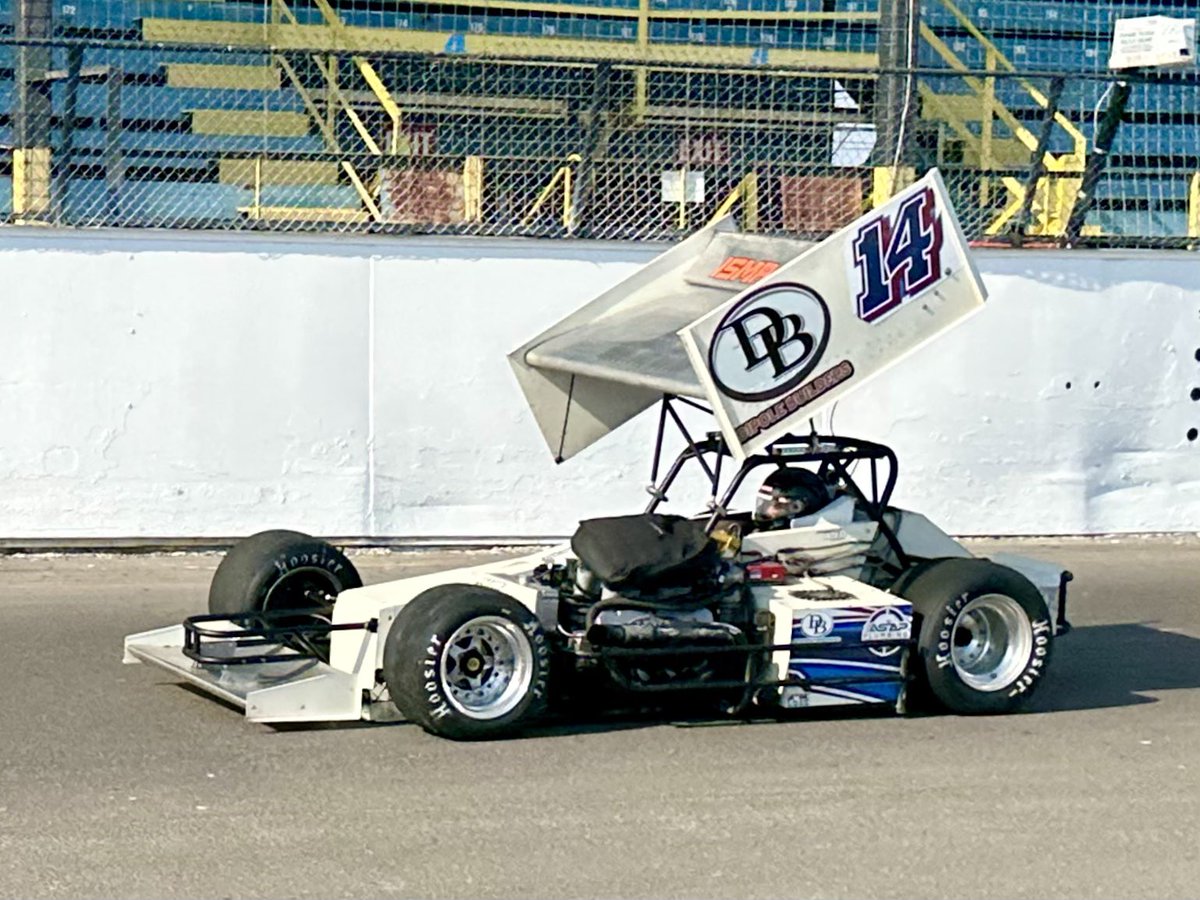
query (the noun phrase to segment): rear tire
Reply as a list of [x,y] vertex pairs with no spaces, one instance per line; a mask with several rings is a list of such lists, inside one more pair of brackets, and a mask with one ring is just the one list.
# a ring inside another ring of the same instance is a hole
[[392,700],[402,715],[432,734],[458,740],[492,739],[512,735],[544,713],[550,660],[549,645],[538,619],[517,601],[498,591],[467,585],[441,585],[421,593],[404,608],[390,627],[384,648],[383,673]]
[[353,564],[335,547],[310,535],[288,530],[271,530],[258,533],[242,540],[232,547],[219,565],[210,586],[208,606],[212,614],[232,615],[289,609],[304,610],[328,610],[329,603],[316,603],[307,595],[313,590],[334,596],[345,590],[362,586],[362,581]]
[[910,694],[916,705],[930,697],[949,711],[966,714],[995,714],[1013,712],[1027,705],[1044,676],[1052,653],[1053,629],[1047,606],[1040,592],[1019,572],[983,559],[952,558],[933,561],[895,587],[895,592],[912,603],[917,639],[916,657]]

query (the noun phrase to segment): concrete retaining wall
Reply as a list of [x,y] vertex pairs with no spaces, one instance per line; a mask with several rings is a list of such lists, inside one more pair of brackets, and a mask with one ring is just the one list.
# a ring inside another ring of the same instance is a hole
[[[504,357],[513,347],[635,269],[657,248],[593,243],[440,239],[289,238],[227,235],[55,232],[0,230],[0,261],[9,293],[0,310],[0,537],[220,536],[282,526],[345,536],[526,536],[568,534],[580,517],[634,511],[644,503],[654,414],[556,468],[523,404]],[[1200,384],[1200,258],[1193,253],[977,251],[992,298],[988,310],[837,408],[833,429],[893,443],[902,458],[898,501],[925,512],[955,533],[1071,533],[1200,529],[1200,440],[1200,405],[1190,395]]]

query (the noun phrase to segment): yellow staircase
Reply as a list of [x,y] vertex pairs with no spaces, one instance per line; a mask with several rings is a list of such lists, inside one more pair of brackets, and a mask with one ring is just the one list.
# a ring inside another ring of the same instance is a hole
[[[204,135],[297,137],[312,134],[320,135],[324,151],[332,156],[378,157],[369,174],[361,162],[344,159],[334,161],[253,157],[222,157],[218,163],[218,181],[252,189],[252,203],[240,210],[248,219],[340,223],[388,222],[385,200],[388,176],[405,164],[387,161],[410,154],[400,108],[369,62],[358,56],[352,58],[353,67],[387,117],[390,126],[386,135],[373,134],[348,96],[350,88],[342,82],[336,55],[315,53],[310,57],[321,77],[320,87],[304,84],[293,66],[282,55],[272,54],[270,65],[226,65],[168,64],[167,84],[182,87],[294,91],[303,102],[304,111],[199,108],[190,111],[191,132]],[[316,0],[325,24],[301,26],[285,0],[271,0],[271,20],[269,24],[144,18],[143,37],[148,40],[222,44],[262,48],[296,46],[336,49],[390,47],[389,31],[347,28],[326,0]],[[276,186],[327,187],[349,184],[359,200],[354,206],[278,205],[263,202],[264,191]],[[466,221],[481,220],[482,160],[468,156],[459,176]],[[357,139],[353,147],[344,146],[337,127],[340,115],[350,122]],[[444,41],[424,49],[441,51]],[[412,177],[407,180],[412,195]]]
[[[997,235],[1011,228],[1014,218],[1021,212],[1026,200],[1025,176],[1015,177],[1011,170],[1030,167],[1038,147],[1038,138],[996,96],[996,77],[964,74],[970,69],[954,51],[929,25],[920,24],[921,39],[955,72],[963,73],[959,79],[965,92],[936,92],[924,80],[918,85],[922,117],[944,128],[963,145],[963,164],[982,170],[978,198],[981,205],[993,211],[985,230],[986,235]],[[1043,153],[1042,166],[1045,174],[1038,179],[1033,195],[1028,234],[1054,237],[1064,234],[1082,179],[1087,153],[1087,136],[1061,112],[1054,113],[1054,126],[1069,135],[1073,148],[1069,153]],[[986,73],[1016,73],[1016,67],[952,0],[935,0],[952,13],[959,25],[984,48]],[[1041,109],[1049,109],[1049,98],[1024,77],[1014,80]],[[1095,234],[1097,229],[1085,227],[1084,234]]]
[[[572,6],[526,0],[430,0],[448,6],[527,13],[531,11],[628,18],[636,39],[630,42],[471,33],[456,35],[405,29],[364,28],[345,24],[327,0],[314,0],[323,20],[318,23],[301,23],[284,0],[270,0],[267,22],[205,21],[148,17],[142,20],[142,37],[150,42],[204,44],[246,48],[307,51],[319,74],[317,85],[303,83],[284,55],[274,53],[268,66],[172,66],[168,83],[241,89],[294,91],[303,100],[304,112],[191,110],[192,132],[216,135],[321,135],[326,153],[354,157],[329,163],[230,157],[219,162],[220,181],[253,188],[254,203],[241,211],[250,218],[372,222],[388,220],[385,198],[395,201],[396,184],[410,180],[404,163],[389,163],[389,158],[408,156],[401,105],[430,112],[433,96],[394,96],[363,56],[353,55],[349,72],[339,72],[338,55],[383,51],[445,52],[451,37],[457,42],[456,51],[469,55],[610,60],[635,69],[637,92],[630,114],[644,122],[655,111],[647,102],[647,72],[655,66],[681,63],[747,64],[751,47],[654,43],[649,40],[651,21],[665,19],[748,20],[876,21],[877,12],[839,12],[651,9],[652,0],[640,0],[634,9],[601,4]],[[794,68],[837,67],[846,78],[865,77],[879,64],[877,53],[829,49],[771,48],[770,63]],[[281,207],[262,203],[263,189],[276,185],[332,185],[350,184],[360,203],[350,208]],[[459,178],[468,222],[482,219],[482,159],[466,158]],[[374,99],[390,124],[387,135],[371,134],[355,107],[365,95]],[[554,101],[496,98],[446,97],[440,103],[509,103],[562,105]],[[353,146],[343,146],[346,130],[333,127],[348,122],[354,133]],[[546,110],[528,109],[525,114],[545,116]],[[368,166],[362,158],[378,157]]]
[[[298,160],[257,160],[249,158],[221,157],[218,161],[218,179],[220,183],[250,188],[259,185],[330,185],[338,183],[338,166],[333,162]],[[182,88],[261,91],[281,90],[281,68],[273,65],[255,65],[168,63],[166,69],[167,86]],[[309,132],[307,115],[291,112],[199,108],[190,112],[192,133],[215,135],[303,135]]]

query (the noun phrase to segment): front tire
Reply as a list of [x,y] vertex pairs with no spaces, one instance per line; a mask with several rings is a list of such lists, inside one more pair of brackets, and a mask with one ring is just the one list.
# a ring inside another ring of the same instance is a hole
[[231,548],[219,565],[210,586],[208,605],[211,614],[236,615],[267,611],[290,610],[328,610],[329,603],[313,601],[314,592],[335,597],[344,590],[362,586],[362,581],[353,564],[336,548],[326,542],[299,532],[284,530],[272,530],[257,533],[240,541]]
[[539,717],[545,709],[549,656],[548,642],[538,619],[518,602],[498,591],[467,585],[442,585],[421,593],[403,609],[389,630],[384,648],[383,673],[392,700],[402,715],[433,734],[457,740],[476,740],[509,736]]
[[946,709],[963,714],[997,714],[1013,712],[1027,705],[1043,679],[1051,657],[1053,629],[1046,603],[1041,594],[1021,573],[983,559],[954,558],[934,561],[893,590],[913,604],[914,625],[918,630],[916,657],[918,661],[911,690],[918,703],[929,696]]

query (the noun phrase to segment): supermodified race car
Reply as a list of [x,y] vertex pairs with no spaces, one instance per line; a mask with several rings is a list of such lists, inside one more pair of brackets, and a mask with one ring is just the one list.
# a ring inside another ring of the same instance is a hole
[[[938,173],[933,173],[820,245],[739,233],[728,219],[702,230],[510,355],[516,377],[557,461],[565,460],[640,413],[659,406],[649,504],[642,514],[582,521],[568,545],[519,558],[363,587],[352,563],[333,546],[298,532],[268,530],[232,547],[212,579],[208,614],[125,639],[125,662],[150,662],[243,709],[253,722],[410,719],[434,734],[464,740],[510,735],[555,710],[591,711],[603,705],[668,711],[681,705],[733,716],[769,716],[806,708],[869,704],[902,712],[916,704],[963,713],[1004,713],[1023,707],[1045,677],[1055,639],[1066,630],[1066,570],[1019,557],[977,558],[922,516],[889,504],[898,471],[893,451],[876,443],[815,433],[815,414],[982,306],[985,296]],[[683,493],[683,473],[701,475],[708,507],[701,515],[668,515],[668,495]],[[717,428],[694,435],[687,421],[701,413],[715,417]],[[678,435],[683,450],[664,467],[664,442]],[[754,508],[738,509],[737,497],[758,487]]]

